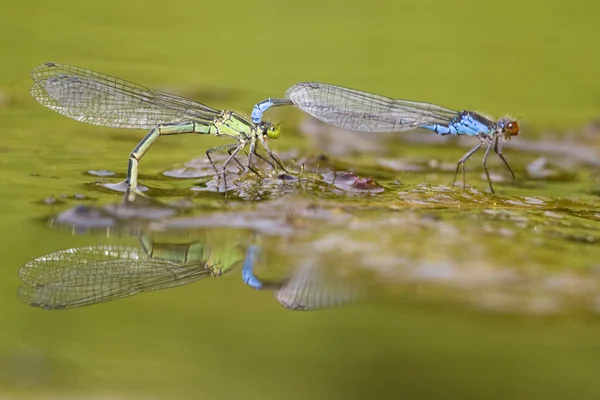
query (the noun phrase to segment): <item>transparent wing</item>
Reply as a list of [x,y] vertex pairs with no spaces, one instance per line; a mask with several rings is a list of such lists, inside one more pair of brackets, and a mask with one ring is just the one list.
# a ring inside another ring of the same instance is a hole
[[299,311],[317,310],[336,307],[353,302],[360,296],[362,288],[350,279],[339,276],[335,272],[312,261],[307,261],[296,270],[293,276],[279,288],[275,294],[277,301],[287,309]]
[[204,277],[211,276],[214,272],[203,263],[179,264],[164,260],[152,259],[140,253],[137,248],[114,246],[93,246],[59,251],[32,260],[20,268],[19,275],[25,284],[18,288],[17,293],[22,301],[33,306],[49,309],[69,308],[100,303],[133,295],[145,291],[150,291],[185,285]]
[[30,75],[35,82],[30,91],[33,97],[43,105],[59,113],[75,120],[101,126],[123,128],[150,129],[158,124],[193,120],[207,123],[220,115],[219,111],[193,101],[177,96],[148,89],[142,86],[104,74],[72,66],[50,63],[46,63],[35,68]]
[[412,129],[424,125],[441,124],[448,125],[459,113],[433,104],[394,99],[379,95],[324,83],[302,82],[294,85],[286,91],[285,97],[290,99],[298,108],[310,115],[326,123],[348,130],[368,132],[396,132]]

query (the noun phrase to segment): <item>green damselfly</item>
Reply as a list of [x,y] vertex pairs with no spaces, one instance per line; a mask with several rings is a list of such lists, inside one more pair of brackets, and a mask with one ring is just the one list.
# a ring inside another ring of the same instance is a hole
[[[261,144],[269,156],[285,172],[283,164],[267,145],[266,139],[277,139],[280,134],[280,127],[267,122],[254,123],[234,111],[220,111],[194,101],[174,95],[154,90],[111,76],[78,67],[53,63],[45,63],[33,69],[31,76],[35,83],[31,89],[32,96],[43,105],[61,114],[78,121],[106,127],[140,129],[149,129],[149,132],[130,153],[126,183],[131,190],[138,191],[138,165],[140,160],[152,144],[160,135],[191,134],[211,134],[235,139],[236,143],[224,145],[209,149],[206,154],[217,175],[224,178],[227,165],[234,160],[241,169],[248,169],[260,176],[252,163],[253,154],[275,168],[272,163],[257,152],[257,142]],[[230,154],[219,171],[209,155],[216,151],[226,151]],[[247,164],[243,166],[235,156],[249,145]]]

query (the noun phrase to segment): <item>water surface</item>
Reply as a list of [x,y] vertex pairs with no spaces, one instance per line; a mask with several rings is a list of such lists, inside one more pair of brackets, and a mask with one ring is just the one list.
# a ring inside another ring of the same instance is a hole
[[[1,281],[0,389],[7,398],[331,398],[393,397],[532,398],[597,397],[600,227],[598,172],[599,58],[590,45],[599,33],[596,2],[422,2],[223,2],[208,4],[179,0],[166,3],[129,0],[88,3],[64,1],[9,4],[10,17],[0,27],[0,46],[6,59],[0,66],[0,117],[4,123],[0,144],[3,262]],[[140,164],[141,181],[156,204],[142,206],[137,214],[122,206],[122,194],[101,186],[123,180],[128,155],[145,132],[101,128],[77,123],[46,110],[29,97],[29,70],[47,60],[78,65],[193,98],[215,107],[249,113],[254,102],[281,94],[295,81],[324,81],[403,98],[435,102],[454,109],[473,109],[499,117],[509,113],[519,118],[523,130],[504,150],[517,176],[514,181],[495,157],[489,163],[497,195],[489,194],[478,155],[467,164],[467,189],[450,188],[456,160],[474,143],[469,139],[440,138],[423,130],[403,134],[359,135],[322,126],[293,109],[272,109],[266,117],[282,124],[282,136],[270,145],[296,173],[288,180],[269,170],[265,180],[244,174],[225,203],[204,157],[205,150],[224,142],[200,136],[160,138]],[[228,273],[182,286],[80,308],[52,312],[27,305],[18,299],[19,268],[31,260],[64,249],[102,245],[136,245],[141,230],[181,244],[203,240],[212,250],[233,242],[241,255],[251,243],[262,248],[255,270],[265,281],[281,282],[308,265],[336,276],[336,282],[362,283],[355,303],[324,310],[303,312],[283,308],[276,290],[254,291],[243,284],[239,264]]]

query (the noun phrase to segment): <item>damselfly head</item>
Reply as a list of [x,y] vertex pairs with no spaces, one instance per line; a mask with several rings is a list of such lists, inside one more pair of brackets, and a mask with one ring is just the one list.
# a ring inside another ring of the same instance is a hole
[[520,127],[519,126],[518,121],[510,118],[503,118],[498,121],[498,124],[501,128],[505,138],[510,139],[510,137],[518,135]]
[[263,134],[267,136],[267,138],[272,139],[277,139],[280,135],[280,126],[278,125],[273,125],[269,123],[265,124],[263,129]]

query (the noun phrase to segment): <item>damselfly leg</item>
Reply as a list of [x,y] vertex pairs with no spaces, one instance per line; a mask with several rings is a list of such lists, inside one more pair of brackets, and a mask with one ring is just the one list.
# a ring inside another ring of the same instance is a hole
[[461,157],[457,163],[457,164],[452,184],[454,187],[457,176],[459,170],[462,166],[463,189],[467,188],[466,187],[466,180],[465,163],[473,154],[479,150],[483,144],[483,142],[480,142],[477,144]]

